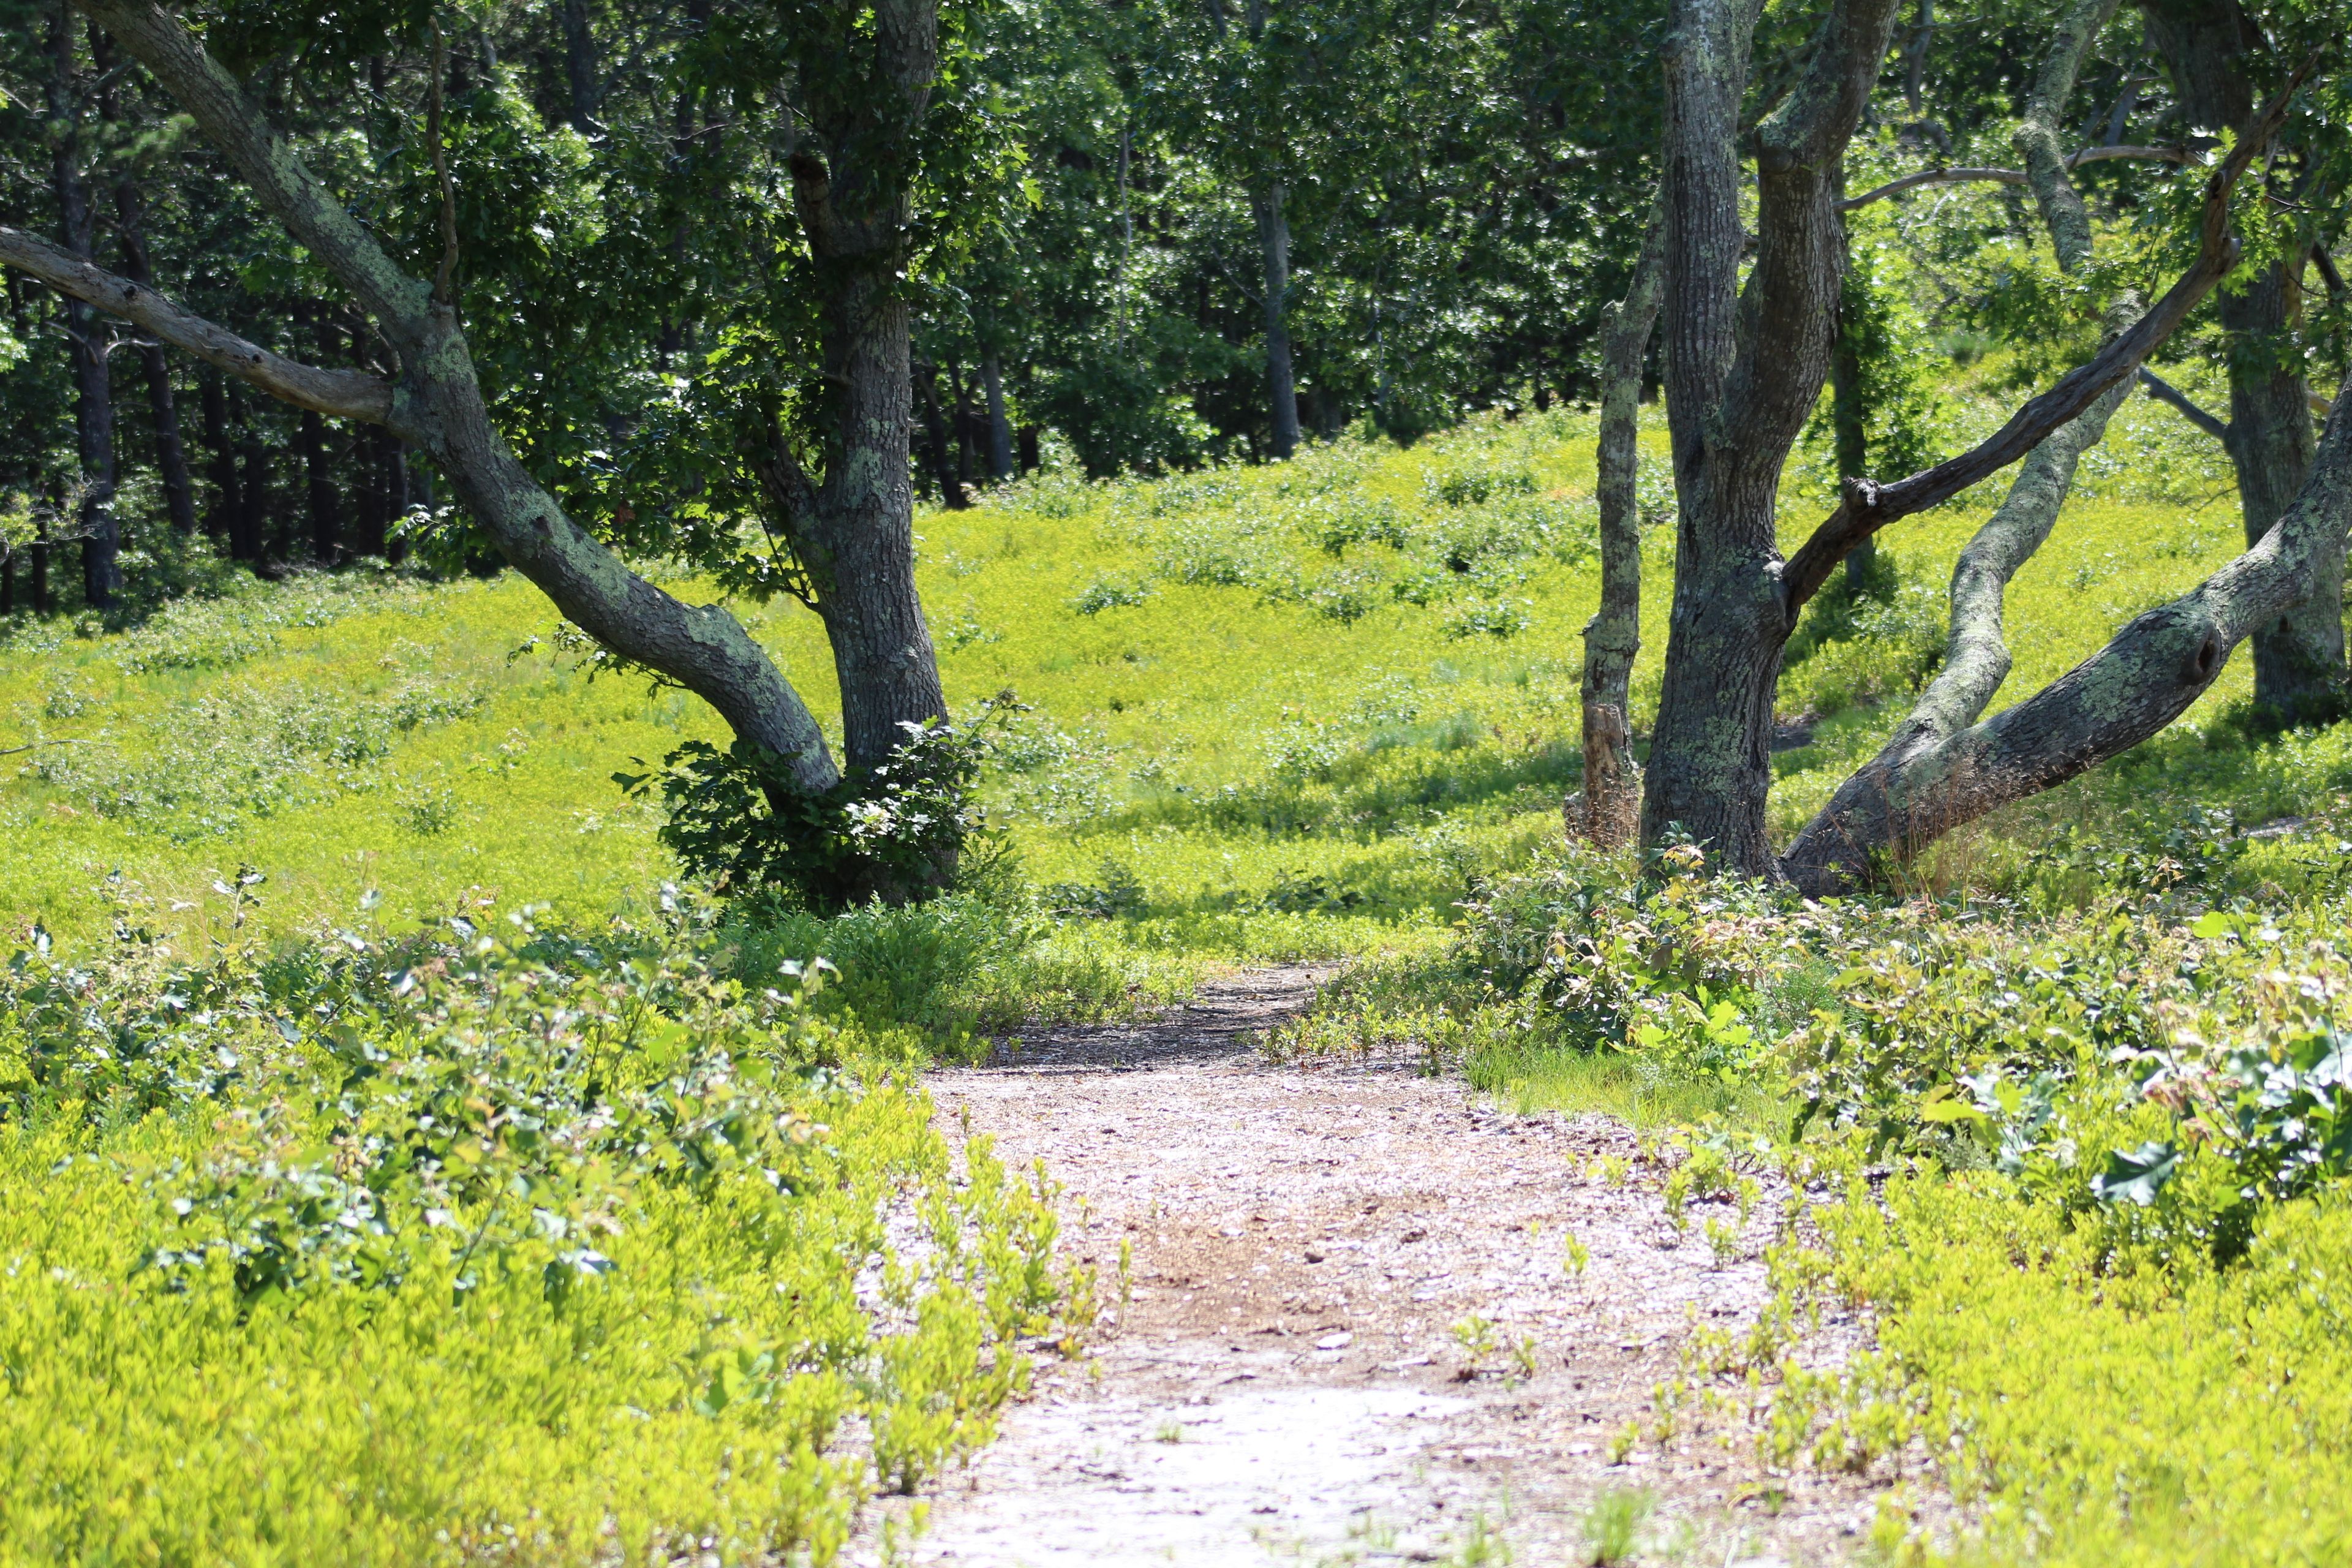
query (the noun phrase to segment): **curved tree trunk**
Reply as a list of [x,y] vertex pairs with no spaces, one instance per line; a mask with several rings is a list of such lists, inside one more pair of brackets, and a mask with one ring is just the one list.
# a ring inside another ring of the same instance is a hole
[[1638,827],[1642,779],[1631,749],[1630,677],[1640,647],[1641,522],[1638,509],[1638,402],[1643,361],[1659,307],[1664,230],[1654,213],[1626,297],[1610,309],[1602,328],[1601,401],[1596,461],[1601,567],[1601,604],[1583,631],[1585,656],[1581,685],[1583,783],[1580,803],[1570,817],[1570,830],[1606,847],[1629,843]]
[[[2087,411],[2053,432],[2026,458],[2005,500],[1964,549],[1954,569],[1946,657],[1942,668],[1874,759],[1849,778],[1780,858],[1780,873],[1811,893],[1841,890],[1868,879],[1881,856],[1906,860],[1921,845],[1874,839],[1871,803],[1889,797],[1902,775],[1978,719],[2005,679],[2011,662],[2002,632],[2005,586],[2047,539],[2061,512],[2083,452],[2096,445],[2133,384],[2126,379],[2108,390]],[[2061,20],[2053,48],[2031,90],[2014,138],[2063,273],[2078,277],[2091,259],[2094,240],[2088,215],[2062,157],[2057,133],[2084,58],[2117,7],[2117,0],[2076,0]],[[2128,290],[2107,314],[2107,340],[2111,343],[2140,318],[2143,307]]]
[[631,571],[610,549],[578,527],[523,468],[490,421],[454,310],[429,285],[401,271],[336,196],[315,180],[236,81],[179,22],[147,0],[76,0],[83,10],[148,68],[239,172],[263,206],[373,314],[402,363],[396,384],[359,374],[296,366],[29,237],[0,229],[0,258],[33,272],[62,291],[132,320],[170,342],[299,407],[381,423],[429,455],[509,563],[543,590],[564,616],[614,652],[667,674],[709,702],[740,736],[782,756],[796,787],[822,793],[840,777],[810,711],[772,661],[723,605],[686,606]]

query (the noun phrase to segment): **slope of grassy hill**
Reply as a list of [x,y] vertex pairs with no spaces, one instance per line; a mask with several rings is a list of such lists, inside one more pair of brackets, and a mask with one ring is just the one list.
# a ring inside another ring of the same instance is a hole
[[[1112,914],[1119,945],[1214,959],[1357,949],[1450,916],[1471,879],[1556,837],[1559,798],[1574,785],[1579,631],[1596,600],[1590,416],[1558,413],[1478,424],[1410,450],[1342,442],[1286,466],[1092,486],[1053,473],[920,523],[923,584],[954,703],[1008,689],[1031,707],[1000,738],[988,790],[1024,875],[1051,910]],[[18,621],[0,646],[0,705],[23,752],[0,789],[0,910],[68,938],[103,932],[121,881],[143,889],[167,928],[198,930],[229,916],[215,886],[259,871],[243,917],[286,932],[380,900],[379,920],[429,915],[474,889],[585,918],[646,906],[670,868],[648,806],[626,800],[609,775],[718,727],[695,700],[614,676],[592,680],[554,647],[552,610],[519,579],[440,584],[363,573],[250,586],[228,599],[183,603],[119,636]],[[2086,473],[2083,498],[2011,591],[2012,696],[2054,677],[2134,614],[2191,584],[2236,548],[2225,472],[2165,410],[2134,402]],[[1790,830],[1891,724],[1941,643],[1941,587],[1952,557],[1998,496],[1993,484],[1889,537],[1899,576],[1891,596],[1784,674],[1781,708],[1793,725],[1773,815]],[[2243,655],[2179,728],[2147,749],[2196,775],[2198,793],[2257,821],[2326,805],[2343,771],[2332,742],[2281,757],[2211,748],[2204,735],[2247,688]],[[2131,834],[2145,812],[2130,759],[1973,835],[1942,875],[2014,883],[2061,823]],[[782,602],[740,608],[824,715],[835,705],[821,631],[807,610]],[[1654,429],[1645,503],[1653,512],[1636,710],[1654,699],[1672,549]],[[1817,518],[1824,484],[1801,459],[1783,510],[1791,539]]]

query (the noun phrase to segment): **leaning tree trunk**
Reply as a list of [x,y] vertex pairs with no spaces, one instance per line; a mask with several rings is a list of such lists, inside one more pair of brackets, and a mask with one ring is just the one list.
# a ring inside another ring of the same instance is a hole
[[1299,431],[1294,364],[1286,307],[1289,284],[1289,238],[1286,189],[1281,182],[1276,181],[1252,198],[1261,252],[1264,320],[1271,430],[1270,450],[1276,458],[1287,460],[1296,453]]
[[[2264,263],[2242,288],[2223,289],[2216,311],[2228,336],[2231,412],[2224,442],[2236,473],[2246,542],[2252,546],[2269,531],[2300,487],[2314,453],[2308,385],[2283,352],[2291,340],[2297,289],[2285,261]],[[2255,103],[2250,69],[2265,46],[2259,28],[2236,0],[2141,0],[2150,38],[2167,62],[2184,119],[2193,127],[2239,126]],[[2252,635],[2255,703],[2282,721],[2333,715],[2342,702],[2347,666],[2341,608],[2343,563],[2320,561],[2311,595]]]
[[[0,258],[74,298],[96,304],[299,408],[384,426],[427,454],[448,478],[451,490],[516,569],[541,587],[566,617],[614,653],[667,675],[709,701],[741,738],[781,757],[793,786],[820,795],[840,779],[816,722],[788,681],[724,605],[687,606],[634,573],[607,547],[578,527],[522,467],[491,422],[452,302],[432,286],[402,271],[337,196],[314,178],[240,86],[181,23],[148,0],[75,0],[81,9],[146,68],[239,172],[260,203],[373,320],[402,364],[397,382],[359,372],[320,369],[287,360],[32,237],[0,227]],[[904,474],[903,415],[897,466]]]
[[1798,888],[1814,895],[1843,889],[1868,873],[1864,858],[1838,846],[1916,847],[2000,808],[2054,786],[2158,733],[2209,689],[2236,646],[2310,595],[2314,576],[2340,557],[2352,524],[2352,383],[2337,400],[2304,488],[2264,539],[2182,598],[2137,617],[2104,648],[2031,699],[1909,756],[1898,766],[1851,781],[1828,817],[1835,832],[1809,829],[1806,857],[1792,852],[1788,869]]
[[[2310,580],[2341,558],[2352,472],[2304,488],[2290,538],[2284,522],[2260,545],[2180,601],[2137,619],[2096,656],[2033,698],[1982,723],[1974,722],[2007,675],[2010,658],[2000,632],[2001,595],[2011,575],[2045,537],[2071,481],[2075,458],[2095,439],[2129,382],[2098,384],[2097,397],[2042,444],[2002,506],[1966,550],[1955,572],[1948,663],[1881,754],[1845,783],[1781,859],[1782,874],[1811,896],[1847,890],[1986,812],[2057,784],[2159,731],[2208,687],[2233,646],[2309,594]],[[2066,379],[2086,392],[2099,381],[2089,370],[2134,363],[2233,268],[2239,251],[2226,233],[2231,188],[2282,121],[2302,71],[2241,134],[2236,148],[2207,184],[2199,263],[2145,314],[2127,293],[2109,313],[2114,338],[2092,365]],[[2018,134],[2063,266],[2078,270],[2091,252],[2087,215],[2055,159],[2055,110],[2074,63],[2055,58]],[[2084,31],[2060,41],[2078,56],[2112,5],[2084,0],[2069,22]],[[1793,594],[1826,574],[1814,548],[1835,518],[1790,563]]]
[[1570,829],[1605,847],[1629,843],[1638,827],[1642,779],[1632,751],[1629,680],[1640,646],[1641,525],[1638,504],[1638,404],[1643,360],[1658,310],[1663,232],[1654,213],[1625,298],[1610,309],[1603,324],[1601,413],[1596,458],[1601,574],[1601,605],[1584,628],[1585,657],[1581,685],[1583,786],[1580,801],[1570,816]]
[[[2027,456],[2006,498],[1962,552],[1953,571],[1946,656],[1942,668],[1875,758],[1847,781],[1783,854],[1781,874],[1811,891],[1829,891],[1869,876],[1883,860],[1906,861],[1921,845],[1873,841],[1861,829],[1874,820],[1856,802],[1885,792],[1890,779],[1977,720],[2007,677],[2011,661],[2002,631],[2006,585],[2047,539],[2067,498],[2081,456],[2097,442],[2133,384],[2125,380],[2107,391],[2084,414],[2054,431]],[[2092,260],[2094,236],[2086,209],[2065,167],[2058,132],[2084,58],[2117,7],[2117,0],[2075,0],[2059,22],[2051,53],[2037,75],[2013,137],[2063,274],[2078,278]],[[2141,317],[2138,296],[2126,289],[2107,313],[2107,341],[2111,343]]]

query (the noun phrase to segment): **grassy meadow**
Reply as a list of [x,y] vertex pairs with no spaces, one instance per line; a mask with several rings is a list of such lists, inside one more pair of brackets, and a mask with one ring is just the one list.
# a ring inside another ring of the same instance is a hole
[[[923,584],[952,703],[1009,690],[1029,706],[997,742],[987,791],[1024,881],[1064,904],[1119,916],[1095,937],[1143,955],[1228,962],[1371,949],[1447,921],[1473,882],[1558,837],[1559,799],[1574,785],[1579,631],[1596,602],[1591,416],[1559,412],[1483,422],[1407,450],[1343,442],[1285,466],[1092,486],[1053,473],[919,522]],[[0,646],[0,706],[23,752],[0,789],[0,910],[69,942],[104,934],[125,882],[143,891],[163,927],[199,934],[228,916],[215,885],[259,871],[242,918],[288,937],[361,907],[393,923],[444,913],[469,893],[550,905],[570,919],[647,910],[672,868],[654,837],[657,807],[626,799],[609,775],[719,728],[696,699],[609,675],[593,680],[555,646],[553,611],[520,578],[429,584],[396,574],[355,574],[250,585],[230,598],[182,602],[122,635],[18,622]],[[2082,498],[2011,591],[2011,695],[2032,690],[2085,655],[2130,616],[2190,584],[2238,548],[2226,467],[2168,412],[2136,399],[2086,470]],[[1790,831],[1879,741],[1940,649],[1942,585],[1953,557],[1998,497],[1997,482],[1892,533],[1897,586],[1784,675],[1781,708],[1805,742],[1780,753],[1773,816]],[[2327,805],[2344,772],[2325,739],[2270,753],[2211,751],[2204,735],[2248,689],[2242,656],[2177,730],[2143,750],[2252,823]],[[2137,756],[1964,837],[1935,874],[1991,889],[2013,886],[2059,828],[2128,833],[2147,803]],[[738,608],[830,724],[837,708],[821,628],[810,611],[782,601]],[[1636,713],[1654,701],[1672,563],[1668,501],[1653,494]],[[1790,541],[1817,521],[1827,494],[1813,453],[1794,465],[1783,510]],[[1664,436],[1645,432],[1654,488]]]
[[[1213,968],[1315,956],[1352,962],[1272,1049],[1302,1057],[1400,1049],[1517,1112],[1597,1109],[1642,1126],[1669,1220],[1717,1231],[1769,1167],[1806,1194],[1772,1250],[1777,1303],[1744,1342],[1699,1333],[1641,1441],[1668,1448],[1694,1405],[1771,1468],[1940,1475],[1969,1522],[1939,1536],[1890,1492],[1873,1538],[1885,1559],[2170,1564],[2340,1561],[2352,1531],[2342,1310],[2352,1084],[2336,1018],[2352,751],[2342,729],[2252,735],[2244,658],[2166,736],[1937,850],[1900,898],[1806,906],[1675,851],[1649,867],[1561,843],[1560,799],[1575,787],[1579,633],[1597,597],[1590,414],[1488,417],[1408,449],[1349,439],[1282,465],[1090,485],[1056,469],[918,521],[923,587],[953,704],[1013,693],[982,784],[995,828],[967,886],[925,908],[814,916],[719,907],[677,881],[653,812],[611,780],[718,728],[691,698],[581,668],[527,584],[352,570],[181,600],[126,631],[17,619],[0,642],[0,914],[14,957],[0,973],[0,1560],[557,1562],[669,1556],[691,1539],[724,1561],[831,1560],[872,1489],[910,1489],[982,1441],[1036,1355],[1077,1352],[1098,1282],[1056,1261],[1049,1173],[1013,1178],[981,1142],[950,1155],[915,1071],[1027,1016],[1108,1017],[1172,999]],[[2033,690],[2239,548],[2227,467],[2167,411],[2133,400],[2010,599],[2011,698]],[[1879,593],[1823,599],[1783,675],[1775,825],[1790,832],[1884,737],[1940,653],[1943,581],[2000,485],[1894,530]],[[1673,542],[1660,430],[1650,427],[1639,729],[1663,657]],[[816,618],[788,603],[736,606],[830,722],[835,697]],[[1832,1301],[1871,1314],[1878,1349],[1841,1371],[1803,1365],[1792,1326]],[[1783,532],[1792,545],[1828,506],[1822,447],[1809,442],[1788,476]],[[1998,410],[1960,392],[1948,408],[1956,439]]]

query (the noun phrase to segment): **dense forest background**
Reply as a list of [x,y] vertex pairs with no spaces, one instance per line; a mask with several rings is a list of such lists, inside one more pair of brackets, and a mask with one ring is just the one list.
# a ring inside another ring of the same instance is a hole
[[[950,6],[914,164],[915,482],[950,506],[971,486],[1060,461],[1097,477],[1274,456],[1353,427],[1407,442],[1482,408],[1540,408],[1596,395],[1601,313],[1631,276],[1656,178],[1663,6],[1652,0],[1076,4]],[[207,40],[401,260],[430,275],[445,259],[498,421],[573,516],[638,549],[684,548],[744,484],[741,431],[814,416],[818,353],[812,258],[789,192],[796,120],[777,89],[776,19],[709,0],[420,5],[373,2],[326,8],[249,3],[199,8]],[[0,349],[0,606],[65,610],[154,603],[219,555],[260,570],[425,549],[448,570],[494,560],[436,494],[434,472],[383,431],[284,406],[12,271]],[[11,0],[0,47],[0,220],[40,234],[294,359],[382,371],[394,356],[359,309],[275,226],[169,99],[78,14]],[[2021,343],[2019,381],[2054,372],[2093,340],[2049,266],[2031,260],[2032,205],[2014,185],[2002,204],[1879,229],[1852,271],[1854,316],[1874,323],[1875,422],[1890,466],[1934,455],[1922,371]],[[1848,175],[2012,161],[2000,138],[2046,43],[2039,7],[2010,4],[1907,14]],[[2093,46],[2067,112],[2084,144],[2210,144],[2128,9]],[[2142,222],[2144,267],[2186,208],[2142,163],[2088,163],[2077,177],[2105,214]],[[1759,106],[1785,92],[1806,42],[1802,16],[1773,9],[1756,43]],[[2308,326],[2321,353],[2334,342],[2323,295]],[[431,132],[437,114],[450,202],[444,214]]]

